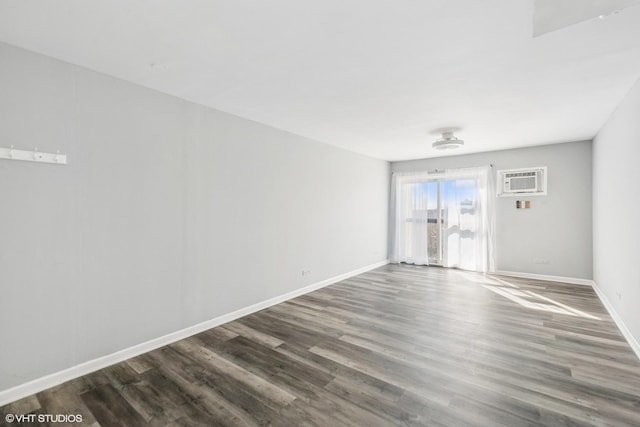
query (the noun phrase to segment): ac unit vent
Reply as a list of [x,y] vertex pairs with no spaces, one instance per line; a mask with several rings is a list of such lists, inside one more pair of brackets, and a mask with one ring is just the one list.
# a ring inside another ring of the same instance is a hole
[[499,196],[513,196],[521,194],[536,195],[547,195],[546,175],[547,167],[537,167],[531,168],[504,170],[498,171],[497,190]]

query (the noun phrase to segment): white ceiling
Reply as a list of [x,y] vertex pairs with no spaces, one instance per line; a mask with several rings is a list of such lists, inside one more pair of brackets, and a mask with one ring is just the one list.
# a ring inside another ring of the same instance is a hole
[[[622,3],[625,8],[602,19],[592,19],[583,7],[570,8],[587,0],[538,0],[537,9],[532,0],[333,0],[311,1],[289,0],[64,0],[0,0],[0,40],[227,112],[337,146],[387,160],[410,159],[579,140],[592,139],[640,75],[640,10],[635,1],[593,1],[597,3]],[[465,147],[445,153],[431,149],[432,130],[445,127],[461,127],[457,135],[466,141]],[[538,30],[533,38],[534,8]],[[562,5],[554,15],[553,4]]]

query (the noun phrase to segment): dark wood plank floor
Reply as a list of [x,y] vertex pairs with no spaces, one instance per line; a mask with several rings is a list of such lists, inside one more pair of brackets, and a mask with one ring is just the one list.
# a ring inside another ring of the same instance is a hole
[[6,414],[82,414],[83,425],[104,426],[184,425],[231,426],[381,426],[414,425],[441,426],[640,426],[640,363],[590,287],[482,275],[455,270],[397,265],[389,265],[278,305],[192,337],[66,383],[0,408],[3,423]]

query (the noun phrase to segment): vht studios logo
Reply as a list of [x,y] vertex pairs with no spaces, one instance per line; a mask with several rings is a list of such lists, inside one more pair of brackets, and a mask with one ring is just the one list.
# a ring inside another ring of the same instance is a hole
[[84,420],[82,414],[7,414],[4,420],[8,423],[32,423],[36,422],[41,423],[80,423]]

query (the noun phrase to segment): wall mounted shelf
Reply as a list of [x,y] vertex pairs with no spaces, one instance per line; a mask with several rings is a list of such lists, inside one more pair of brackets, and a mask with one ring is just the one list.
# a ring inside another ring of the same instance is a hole
[[34,150],[25,150],[15,149],[13,146],[9,148],[4,148],[0,147],[0,159],[28,161],[44,163],[63,164],[67,164],[67,155],[58,153],[39,152],[36,147]]

